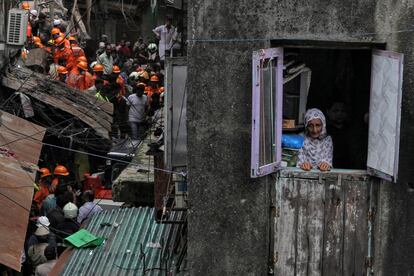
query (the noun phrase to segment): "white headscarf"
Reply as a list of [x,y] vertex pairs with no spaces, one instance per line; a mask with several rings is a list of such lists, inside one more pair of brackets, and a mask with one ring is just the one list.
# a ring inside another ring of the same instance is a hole
[[[328,163],[332,168],[333,149],[333,145],[331,137],[327,134],[326,129],[326,120],[324,114],[318,109],[314,108],[308,110],[305,115],[305,134],[306,132],[305,140],[303,146],[299,151],[297,166],[299,167],[302,163],[308,162],[312,164],[312,168],[317,168],[319,164],[323,162]],[[310,137],[307,133],[307,127],[309,122],[314,119],[320,119],[322,123],[322,128],[321,133],[319,137],[315,138]]]

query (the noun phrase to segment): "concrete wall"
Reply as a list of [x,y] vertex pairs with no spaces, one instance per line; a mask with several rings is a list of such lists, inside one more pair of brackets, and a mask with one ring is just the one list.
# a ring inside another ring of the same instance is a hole
[[380,204],[376,220],[377,232],[375,275],[408,275],[413,273],[414,243],[413,185],[414,170],[409,165],[414,163],[414,124],[413,63],[414,59],[413,44],[413,32],[396,32],[411,28],[414,9],[414,2],[387,0],[382,1],[366,0],[344,1],[335,0],[247,1],[227,1],[195,0],[189,2],[188,37],[189,41],[188,62],[188,148],[190,211],[189,222],[189,265],[191,275],[264,275],[267,269],[268,253],[268,217],[271,176],[254,181],[249,178],[250,158],[251,74],[251,54],[253,50],[268,47],[270,39],[305,39],[366,42],[374,41],[387,43],[387,50],[405,53],[403,96],[403,108],[401,134],[400,179],[398,184],[383,183],[380,188]]

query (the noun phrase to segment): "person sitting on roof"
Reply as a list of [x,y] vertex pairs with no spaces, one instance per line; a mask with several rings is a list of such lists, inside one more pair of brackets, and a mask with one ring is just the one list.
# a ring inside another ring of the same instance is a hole
[[79,214],[77,220],[79,224],[80,224],[87,219],[91,217],[96,213],[101,212],[103,209],[98,205],[93,202],[94,200],[94,195],[93,191],[89,190],[88,190],[83,193],[82,198],[84,202],[84,204],[80,207],[79,212]]

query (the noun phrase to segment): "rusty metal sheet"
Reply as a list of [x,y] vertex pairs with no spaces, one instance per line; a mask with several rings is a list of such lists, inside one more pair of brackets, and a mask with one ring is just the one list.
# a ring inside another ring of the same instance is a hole
[[[21,267],[20,260],[24,248],[24,244],[33,194],[33,184],[36,173],[38,160],[41,150],[43,137],[45,133],[45,128],[31,123],[25,120],[5,112],[1,111],[0,117],[0,216],[2,219],[0,226],[0,263],[19,271]],[[35,138],[31,140],[28,136]]]
[[33,194],[33,181],[36,172],[36,168],[32,168],[26,167],[24,170],[21,165],[15,158],[0,156],[0,216],[2,219],[2,223],[0,223],[0,263],[19,271],[21,266],[20,262],[22,253],[24,248],[24,243],[28,222],[29,215]]
[[42,146],[41,142],[45,133],[46,129],[23,119],[0,110],[0,149],[11,151],[9,153],[15,154],[18,160],[36,164],[38,163],[38,159]]

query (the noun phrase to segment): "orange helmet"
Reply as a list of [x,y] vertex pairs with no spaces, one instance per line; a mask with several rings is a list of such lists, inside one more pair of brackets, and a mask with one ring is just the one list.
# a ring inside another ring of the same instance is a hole
[[74,36],[70,36],[68,40],[70,41],[74,41],[77,42],[76,38]]
[[139,73],[139,77],[141,77],[147,80],[149,79],[149,75],[147,71],[140,71]]
[[117,65],[114,65],[113,68],[113,73],[120,73],[121,72],[120,69]]
[[103,65],[99,64],[97,64],[93,67],[93,71],[96,72],[103,72],[104,70],[104,69]]
[[152,75],[154,76],[151,76],[150,81],[153,82],[158,82],[159,80],[159,79],[156,75]]
[[54,175],[58,175],[67,176],[69,175],[69,173],[66,167],[62,165],[58,165],[54,170]]
[[57,38],[56,38],[54,42],[56,46],[60,46],[60,45],[64,44],[65,40],[63,37],[59,37]]
[[39,37],[38,36],[34,36],[33,38],[33,42],[34,44],[41,43],[41,41]]
[[79,63],[78,61],[77,67],[85,71],[89,70],[88,69],[88,67],[87,62],[81,61]]
[[22,9],[26,10],[30,10],[30,6],[28,2],[24,2],[23,4],[22,2]]
[[60,29],[58,28],[53,28],[51,31],[52,36],[53,35],[58,34],[60,33]]
[[67,74],[68,72],[66,68],[67,67],[61,66],[60,65],[57,69],[57,72],[60,74]]
[[81,62],[82,61],[87,63],[87,60],[85,56],[79,56],[76,61],[79,62]]
[[41,168],[37,171],[41,173],[40,179],[41,178],[45,178],[43,177],[51,176],[51,174],[48,168]]

